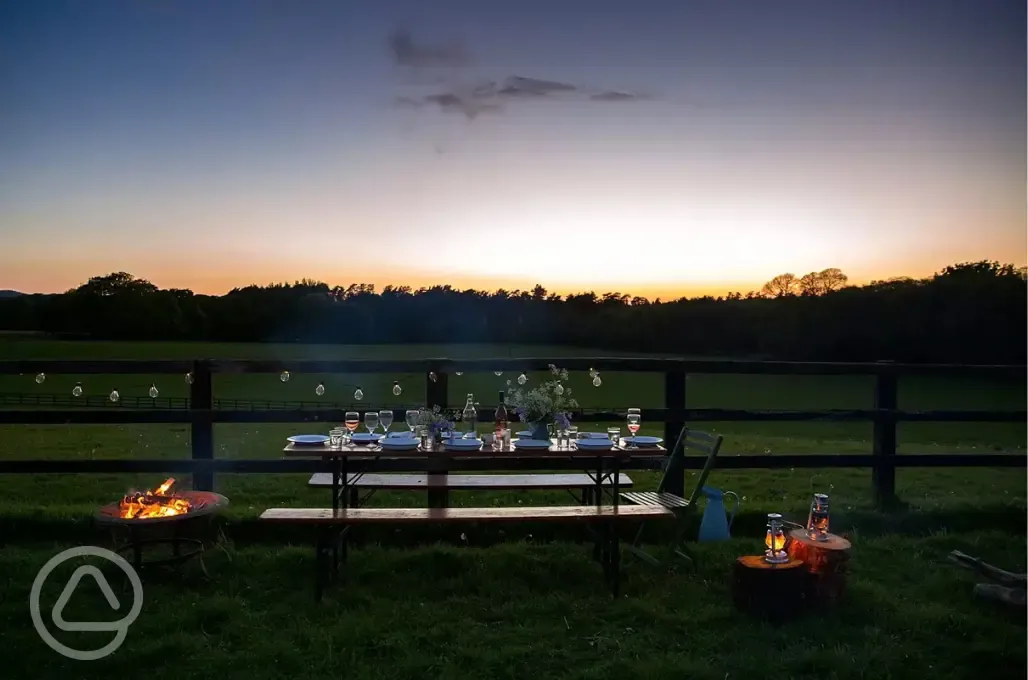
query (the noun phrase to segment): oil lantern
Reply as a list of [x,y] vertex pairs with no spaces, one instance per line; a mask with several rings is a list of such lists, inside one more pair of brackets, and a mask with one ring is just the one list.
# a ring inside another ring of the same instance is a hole
[[765,540],[766,551],[765,552],[765,561],[771,564],[781,564],[789,562],[789,558],[786,549],[786,537],[784,533],[782,515],[777,513],[768,513],[767,529]]
[[827,541],[829,538],[829,498],[827,494],[819,493],[815,493],[812,500],[809,513],[807,525],[807,531],[810,538],[819,541]]

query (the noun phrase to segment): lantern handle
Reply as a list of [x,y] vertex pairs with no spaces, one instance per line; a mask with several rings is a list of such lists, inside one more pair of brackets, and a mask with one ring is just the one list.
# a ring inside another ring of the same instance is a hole
[[722,497],[732,496],[734,499],[734,503],[731,511],[728,515],[728,527],[730,529],[734,521],[734,519],[739,509],[740,502],[739,497],[734,491],[724,491]]

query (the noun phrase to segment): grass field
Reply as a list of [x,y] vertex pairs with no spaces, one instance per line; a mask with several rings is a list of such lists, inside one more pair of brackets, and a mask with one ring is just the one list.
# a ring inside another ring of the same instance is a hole
[[[973,576],[945,563],[946,552],[957,548],[1010,570],[1025,570],[1025,470],[948,469],[897,471],[897,491],[915,510],[897,518],[871,512],[870,470],[781,470],[714,471],[710,484],[739,492],[748,515],[735,526],[731,543],[697,546],[702,569],[693,575],[674,562],[659,568],[626,559],[624,598],[611,600],[586,544],[520,526],[499,536],[478,526],[425,535],[443,542],[413,547],[414,531],[369,537],[352,554],[347,584],[316,607],[311,597],[312,550],[306,533],[261,535],[251,519],[268,506],[327,505],[327,493],[306,490],[306,475],[220,475],[218,488],[232,499],[224,544],[205,558],[210,580],[193,563],[182,573],[157,573],[146,576],[144,608],[121,650],[91,664],[68,661],[45,647],[31,626],[26,605],[31,581],[44,562],[65,547],[99,539],[82,520],[130,487],[152,486],[158,479],[128,475],[37,475],[0,477],[0,570],[6,581],[0,592],[4,678],[109,678],[141,673],[152,678],[466,678],[914,678],[1024,678],[1026,665],[1023,620],[972,598]],[[730,608],[727,575],[733,557],[760,550],[760,513],[777,510],[803,517],[812,489],[832,493],[834,527],[849,534],[855,546],[848,596],[840,605],[777,628],[746,619]],[[593,352],[549,347],[333,347],[140,343],[61,343],[28,339],[0,341],[0,359],[275,358],[570,356]],[[120,426],[0,426],[0,458],[188,458],[189,426]],[[688,379],[690,405],[732,408],[858,408],[871,406],[871,380],[843,378],[693,375]],[[327,399],[346,401],[359,378],[367,406],[417,406],[424,393],[423,376],[293,376],[284,384],[275,375],[215,377],[215,397],[315,400],[314,387],[323,380]],[[809,423],[705,423],[725,436],[724,453],[871,452],[871,424]],[[900,429],[900,452],[1024,451],[1024,424],[916,424]],[[1024,409],[1024,384],[907,380],[900,384],[900,408]],[[69,392],[78,380],[91,393],[144,394],[153,382],[164,396],[187,396],[183,376],[49,376],[41,386],[28,376],[0,376],[0,392]],[[581,375],[572,375],[572,386],[586,407],[662,406],[662,376],[608,373],[596,389]],[[275,459],[294,425],[220,425],[215,430],[216,456]],[[541,493],[452,494],[450,502],[463,505],[565,504],[567,495]],[[450,402],[459,404],[468,391],[487,402],[510,375],[450,376]],[[109,610],[98,589],[84,586],[71,598],[67,620],[95,620]],[[423,495],[377,494],[376,504],[424,505]],[[89,649],[101,645],[84,637],[107,634],[57,632],[58,639]],[[48,582],[42,601],[52,603],[68,575],[59,569]],[[655,485],[654,473],[632,472],[638,488]],[[395,379],[406,389],[398,399],[387,390]],[[662,432],[662,423],[647,423],[643,431]]]
[[[574,348],[483,346],[340,346],[162,343],[65,342],[30,339],[0,340],[0,359],[106,359],[259,358],[288,359],[531,356],[590,356],[598,353]],[[0,426],[0,458],[188,458],[189,426],[127,425],[119,426]],[[873,381],[862,377],[691,375],[688,380],[688,400],[695,407],[754,408],[870,408]],[[215,376],[215,397],[245,399],[317,399],[313,389],[321,381],[327,386],[325,400],[352,402],[353,385],[360,384],[365,395],[361,407],[416,406],[424,403],[424,378],[420,375],[293,375],[285,384],[273,375]],[[869,469],[716,471],[711,483],[740,493],[745,509],[762,512],[772,507],[801,512],[813,487],[831,490],[839,508],[865,508],[871,501]],[[724,453],[870,453],[871,423],[806,422],[802,423],[704,423],[699,426],[725,435]],[[897,472],[897,489],[902,498],[920,508],[988,504],[1025,506],[1025,484],[1022,470],[902,469]],[[23,516],[40,512],[40,493],[48,498],[46,513],[78,516],[131,486],[152,486],[154,479],[119,475],[77,476],[75,486],[58,475],[0,478],[0,514]],[[1024,451],[1025,424],[951,423],[909,423],[898,428],[900,453],[1000,451]],[[899,408],[1024,409],[1025,385],[916,378],[900,381]],[[69,393],[81,381],[88,394],[106,394],[116,387],[122,395],[145,395],[153,382],[164,396],[188,396],[184,376],[74,376],[49,374],[41,386],[30,376],[0,376],[0,392]],[[603,373],[603,386],[594,389],[585,374],[572,374],[571,386],[584,407],[662,407],[663,377],[659,374]],[[250,501],[235,504],[232,513],[253,514],[269,505],[311,501],[321,498],[304,488],[303,476],[221,475],[218,482],[229,496]],[[278,458],[283,439],[304,426],[270,425],[220,425],[215,428],[216,457]],[[489,402],[512,375],[476,374],[450,377],[450,404],[460,404],[468,391]],[[515,498],[502,494],[456,496],[458,503],[547,503],[564,497],[532,493]],[[375,501],[388,504],[408,504],[413,500],[403,494],[380,494]],[[662,423],[644,423],[644,432],[662,434]],[[635,473],[638,484],[653,483],[653,474]],[[398,398],[390,392],[394,379],[405,389]],[[581,428],[602,429],[603,425],[580,423]]]

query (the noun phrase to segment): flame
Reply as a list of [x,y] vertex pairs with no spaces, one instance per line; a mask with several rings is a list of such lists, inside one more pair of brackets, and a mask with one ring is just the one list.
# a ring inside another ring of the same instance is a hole
[[174,478],[169,478],[153,491],[135,492],[125,496],[120,502],[119,511],[120,517],[128,519],[141,519],[172,516],[187,513],[192,508],[189,501],[169,493],[175,482]]
[[786,538],[783,532],[779,529],[773,533],[770,529],[766,532],[765,545],[769,550],[773,550],[776,553],[784,550],[786,543]]

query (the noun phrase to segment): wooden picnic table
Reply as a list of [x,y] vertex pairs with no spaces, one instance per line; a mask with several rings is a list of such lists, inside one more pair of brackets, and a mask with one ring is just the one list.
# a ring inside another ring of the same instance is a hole
[[[595,487],[593,497],[597,506],[602,505],[605,495],[611,497],[614,508],[619,504],[621,471],[635,461],[648,461],[650,468],[667,454],[663,446],[633,448],[625,445],[623,439],[609,449],[577,449],[573,443],[568,447],[558,447],[555,439],[551,439],[551,446],[547,449],[518,449],[515,440],[511,450],[495,450],[486,445],[478,450],[448,450],[443,447],[427,450],[420,448],[409,450],[386,450],[376,444],[364,445],[349,444],[335,450],[328,445],[298,446],[290,443],[282,450],[285,455],[291,457],[317,457],[323,459],[332,477],[332,509],[346,508],[353,485],[366,473],[379,471],[385,467],[384,461],[392,463],[387,467],[394,472],[406,467],[395,463],[406,461],[411,463],[410,470],[418,470],[430,463],[434,471],[429,474],[444,477],[451,469],[461,467],[461,461],[489,461],[491,469],[503,469],[506,464],[512,469],[525,469],[544,462],[547,469],[585,471]],[[360,463],[353,472],[349,469],[354,462]]]
[[[385,509],[376,514],[373,509],[356,509],[359,503],[350,501],[352,488],[365,473],[384,470],[405,471],[433,468],[437,471],[428,475],[445,477],[451,468],[476,461],[488,463],[488,469],[530,469],[534,466],[556,469],[584,471],[594,485],[590,500],[595,500],[595,509],[588,506],[529,509],[545,518],[567,520],[587,520],[599,524],[599,531],[591,531],[595,540],[594,558],[602,564],[616,597],[618,592],[620,553],[617,523],[638,515],[672,517],[666,508],[627,506],[627,514],[619,511],[621,469],[634,463],[649,462],[651,467],[667,454],[663,446],[632,448],[621,441],[607,449],[579,449],[572,443],[560,448],[552,438],[549,449],[518,449],[515,440],[510,450],[494,450],[489,445],[477,450],[446,450],[444,446],[432,449],[387,450],[376,444],[348,445],[335,449],[328,445],[302,446],[287,445],[282,452],[288,457],[322,458],[332,476],[332,511],[296,511],[301,517],[295,521],[339,523],[343,528],[332,544],[332,573],[338,573],[340,559],[346,560],[347,533],[353,524],[365,521],[389,521],[397,519],[397,512],[404,518],[418,521],[476,519],[517,518],[517,508],[492,509],[492,515],[481,514],[489,509],[480,508],[448,510]],[[323,584],[326,567],[319,567],[318,598]],[[284,521],[292,519],[273,513],[261,519]],[[319,560],[324,559],[325,539],[319,539]],[[605,495],[612,499],[606,505]]]

